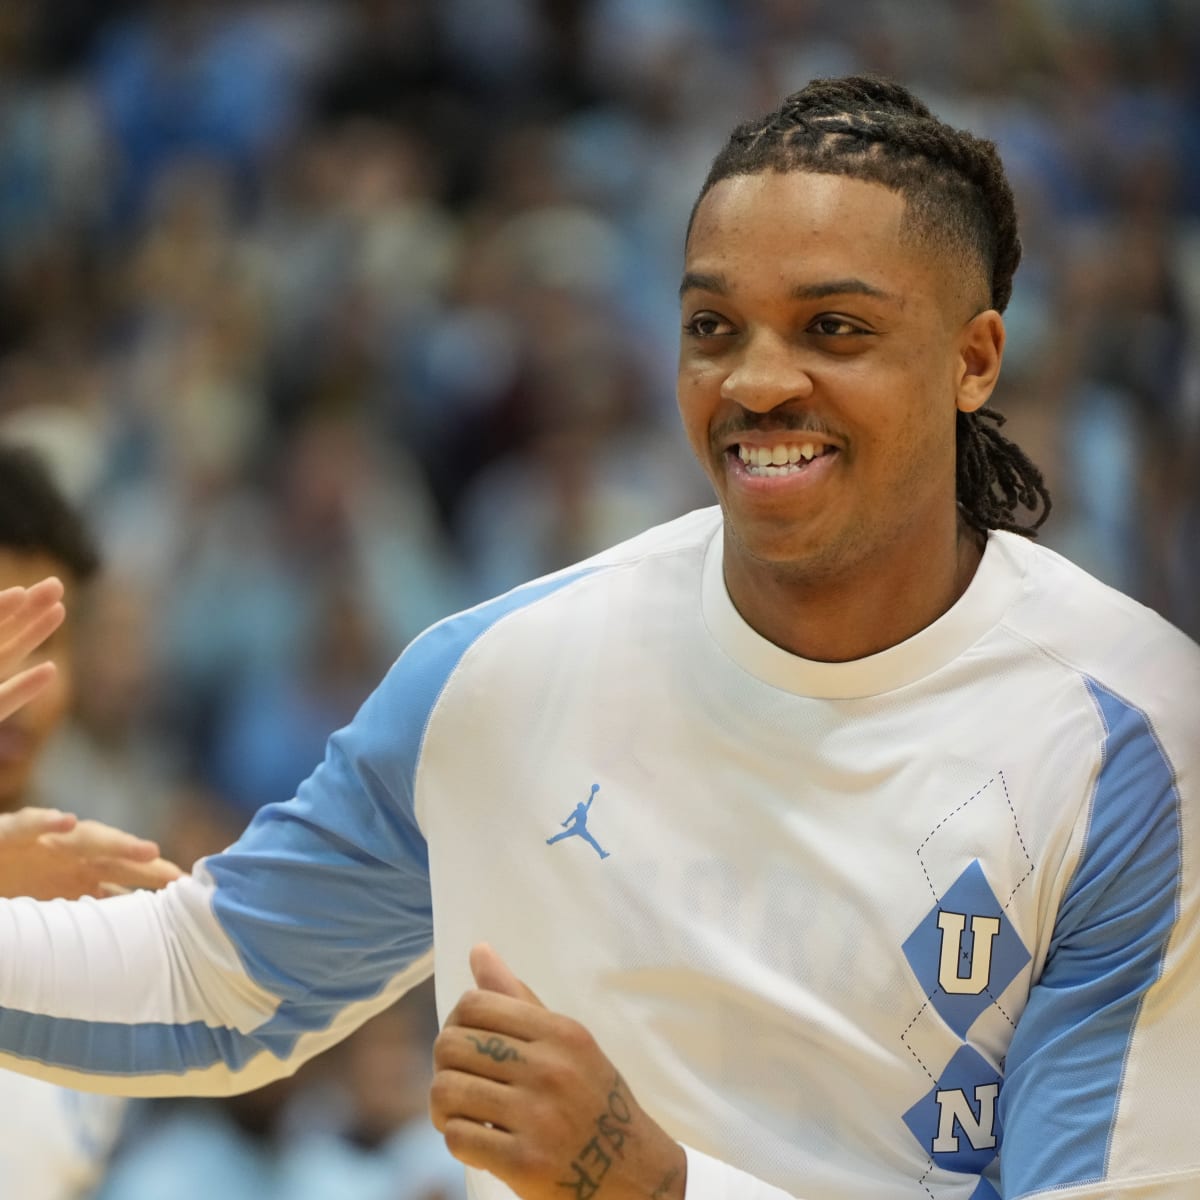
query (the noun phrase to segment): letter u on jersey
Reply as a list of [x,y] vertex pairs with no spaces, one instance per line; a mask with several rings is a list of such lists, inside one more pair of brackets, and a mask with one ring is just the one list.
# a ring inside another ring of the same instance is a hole
[[998,918],[976,914],[970,916],[972,947],[969,959],[969,972],[965,976],[960,973],[960,960],[968,957],[963,945],[963,935],[968,919],[967,914],[941,910],[936,918],[941,934],[939,984],[946,993],[957,995],[978,995],[984,991],[990,980],[993,942],[1002,925]]

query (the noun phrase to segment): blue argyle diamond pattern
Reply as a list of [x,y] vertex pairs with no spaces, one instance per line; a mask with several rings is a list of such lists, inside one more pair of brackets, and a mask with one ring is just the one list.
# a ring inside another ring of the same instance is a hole
[[[943,1169],[966,1173],[981,1173],[1000,1152],[1001,1135],[998,1100],[1002,1077],[980,1054],[968,1045],[963,1045],[950,1061],[933,1087],[904,1116],[904,1121],[934,1163]],[[975,1195],[985,1197],[990,1194],[977,1188]]]
[[[989,885],[977,859],[968,866],[903,944],[903,952],[935,1010],[962,1039],[979,1015],[997,999],[1032,958]],[[943,955],[955,965],[951,972],[943,968]]]
[[975,1190],[973,1191],[969,1200],[1001,1200],[1000,1194],[987,1179],[981,1178]]

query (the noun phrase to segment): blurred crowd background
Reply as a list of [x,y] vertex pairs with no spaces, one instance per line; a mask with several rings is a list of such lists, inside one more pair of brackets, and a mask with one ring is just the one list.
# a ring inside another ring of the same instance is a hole
[[[107,569],[79,614],[78,707],[40,782],[45,799],[158,838],[184,864],[230,839],[259,804],[286,798],[407,641],[434,619],[711,500],[677,430],[673,392],[682,232],[700,182],[732,125],[817,76],[881,70],[915,87],[941,117],[996,139],[1018,195],[1026,254],[1008,317],[1010,341],[996,406],[1011,418],[1007,431],[1044,467],[1056,506],[1042,539],[1200,636],[1200,7],[1191,0],[279,0],[258,4],[213,0],[5,0],[0,6],[0,437],[40,448],[97,530]],[[252,1139],[319,1124],[315,1099],[354,1076],[345,1060],[279,1098],[224,1107],[219,1118]],[[222,1200],[301,1196],[250,1169]],[[429,1037],[422,1019],[394,1018],[392,1044]],[[403,1198],[394,1178],[390,1190],[328,1191],[327,1196]],[[178,1108],[145,1119],[161,1136]]]

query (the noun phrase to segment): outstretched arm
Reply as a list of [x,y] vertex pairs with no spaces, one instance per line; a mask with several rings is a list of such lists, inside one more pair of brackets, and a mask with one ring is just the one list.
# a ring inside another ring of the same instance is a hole
[[214,1094],[248,1090],[294,1071],[302,1062],[342,1037],[431,971],[432,921],[426,850],[412,807],[412,755],[426,716],[412,708],[404,670],[398,664],[349,727],[331,737],[324,762],[288,804],[266,806],[235,845],[158,892],[141,891],[100,901],[0,900],[0,1065],[71,1086],[133,1095]]

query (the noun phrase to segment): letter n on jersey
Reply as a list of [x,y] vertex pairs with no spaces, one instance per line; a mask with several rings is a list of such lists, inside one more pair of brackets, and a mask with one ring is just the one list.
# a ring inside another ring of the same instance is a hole
[[904,1116],[905,1123],[935,1163],[945,1169],[967,1173],[980,1173],[998,1153],[1001,1133],[997,1104],[1001,1083],[1001,1076],[982,1056],[965,1044],[956,1053],[932,1088]]

